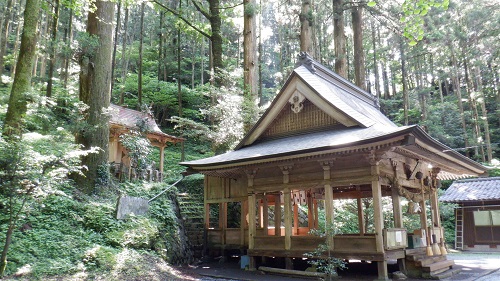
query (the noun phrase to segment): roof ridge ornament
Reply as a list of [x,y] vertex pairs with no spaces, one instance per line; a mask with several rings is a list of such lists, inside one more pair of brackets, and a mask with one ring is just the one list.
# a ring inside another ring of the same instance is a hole
[[298,61],[296,65],[296,67],[300,66],[301,65],[305,66],[308,70],[312,72],[313,74],[316,73],[316,69],[314,65],[314,59],[306,52],[300,52],[298,56]]
[[299,91],[295,91],[288,101],[291,105],[291,110],[295,113],[297,114],[298,113],[302,110],[304,106],[303,103],[305,99],[306,99],[304,95],[302,95]]

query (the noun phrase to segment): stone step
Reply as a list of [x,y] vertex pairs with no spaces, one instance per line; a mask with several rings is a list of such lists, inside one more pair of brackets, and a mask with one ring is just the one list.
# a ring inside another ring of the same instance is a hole
[[454,264],[455,264],[453,260],[444,260],[442,261],[441,261],[427,265],[422,267],[422,271],[426,273],[435,273],[440,270],[443,269],[451,269]]
[[451,268],[453,269],[448,269],[442,272],[436,273],[430,273],[428,276],[427,273],[422,276],[424,278],[438,280],[446,279],[458,274],[461,272],[461,269],[457,268]]

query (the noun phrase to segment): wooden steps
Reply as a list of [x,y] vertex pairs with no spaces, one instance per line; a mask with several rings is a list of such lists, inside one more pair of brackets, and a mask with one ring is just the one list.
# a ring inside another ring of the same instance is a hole
[[446,256],[427,256],[426,253],[425,248],[418,248],[416,249],[412,249],[406,250],[406,262],[407,276],[415,278],[438,279],[442,279],[447,278],[459,272],[459,269],[452,269],[455,264],[453,260],[447,260]]

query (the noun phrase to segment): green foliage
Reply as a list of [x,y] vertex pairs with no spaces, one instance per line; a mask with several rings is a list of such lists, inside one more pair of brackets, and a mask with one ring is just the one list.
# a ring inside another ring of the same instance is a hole
[[414,46],[415,45],[424,38],[424,18],[431,8],[442,8],[447,11],[449,4],[449,0],[436,1],[434,0],[405,0],[402,6],[403,15],[400,20],[404,25],[403,33],[406,38],[410,40],[409,45]]
[[[343,260],[332,256],[327,242],[325,241],[317,246],[314,251],[303,254],[308,258],[307,262],[318,270],[318,271],[323,272],[331,276],[337,276],[337,270],[347,268],[347,263]],[[328,237],[333,236],[339,233],[338,228],[331,224],[324,228],[310,230],[310,234],[328,239]]]
[[158,238],[159,234],[159,231],[157,227],[157,224],[150,219],[145,217],[138,217],[130,216],[127,222],[121,225],[123,226],[118,229],[107,231],[105,235],[106,239],[111,243],[109,244],[116,246],[127,247],[137,249],[152,249],[154,244]]
[[117,262],[116,259],[117,250],[113,248],[104,246],[96,245],[96,246],[86,251],[82,259],[83,263],[87,268],[96,270],[97,269],[104,271],[108,271],[113,269]]

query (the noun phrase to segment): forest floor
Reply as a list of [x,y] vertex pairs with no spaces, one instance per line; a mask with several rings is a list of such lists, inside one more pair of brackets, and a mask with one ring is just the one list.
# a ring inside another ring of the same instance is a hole
[[[197,281],[231,281],[235,280],[242,281],[295,281],[304,279],[287,276],[265,274],[260,271],[250,271],[241,269],[237,260],[232,259],[222,263],[217,260],[213,260],[195,265],[178,267],[169,265],[160,258],[145,256],[143,260],[139,261],[135,264],[118,265],[106,272],[95,273],[82,271],[69,275],[46,277],[40,277],[40,280],[55,281],[111,280],[136,281],[174,281],[178,280]],[[453,268],[460,268],[462,272],[444,280],[477,281],[487,281],[500,280],[500,253],[479,253],[466,252],[462,253],[450,253],[447,259],[454,259],[456,264]],[[341,271],[339,281],[371,280],[376,279],[376,264],[369,264],[351,263],[348,270]],[[14,276],[10,276],[2,280],[8,281],[17,280],[33,280],[33,275],[28,278],[24,278],[21,270]],[[388,267],[390,272],[396,271],[395,264]],[[405,279],[409,281],[415,281],[424,279]]]

